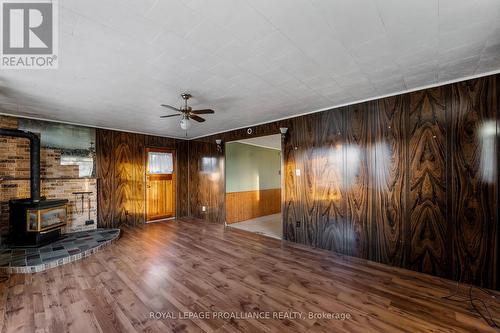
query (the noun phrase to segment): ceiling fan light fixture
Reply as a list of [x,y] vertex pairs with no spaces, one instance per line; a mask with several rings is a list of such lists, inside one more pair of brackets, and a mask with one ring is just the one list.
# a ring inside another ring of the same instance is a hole
[[189,119],[189,118],[184,116],[180,121],[180,125],[181,129],[186,130],[187,130],[191,127],[191,123]]
[[166,104],[161,104],[161,106],[172,110],[178,112],[178,114],[164,115],[159,118],[168,118],[177,116],[181,116],[181,120],[180,120],[179,124],[182,129],[187,131],[192,125],[191,120],[201,123],[205,122],[205,119],[199,115],[209,114],[213,114],[216,112],[211,109],[205,109],[193,110],[192,107],[188,106],[187,102],[191,95],[187,93],[185,93],[180,96],[184,99],[184,105],[179,108],[174,107]]

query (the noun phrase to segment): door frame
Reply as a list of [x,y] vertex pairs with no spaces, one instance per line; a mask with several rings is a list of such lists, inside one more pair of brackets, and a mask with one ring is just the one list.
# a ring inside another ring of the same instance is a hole
[[[168,220],[173,220],[177,218],[178,200],[178,196],[177,167],[177,152],[175,148],[170,148],[151,146],[146,146],[144,152],[144,198],[145,206],[144,204],[145,216],[145,223],[151,223]],[[174,204],[175,205],[173,215],[174,216],[157,219],[152,220],[148,220],[148,204],[147,200],[148,182],[148,153],[151,151],[156,152],[160,152],[171,153],[173,160],[173,176],[175,183],[173,188],[173,192],[175,197]]]
[[280,175],[280,188],[281,192],[280,201],[281,209],[280,216],[281,214],[282,232],[283,232],[281,240],[286,240],[285,229],[285,214],[284,210],[286,205],[285,204],[285,161],[285,150],[286,146],[285,141],[286,135],[283,135],[279,130],[276,132],[272,131],[268,133],[256,135],[249,135],[246,137],[233,138],[227,141],[223,141],[223,149],[222,153],[224,164],[224,171],[223,173],[224,177],[223,194],[224,198],[223,221],[224,227],[230,227],[230,224],[227,223],[226,216],[227,203],[226,188],[226,170],[227,172],[226,163],[227,163],[226,156],[226,144],[229,143],[251,138],[270,136],[276,135],[280,134],[280,162],[281,166]]

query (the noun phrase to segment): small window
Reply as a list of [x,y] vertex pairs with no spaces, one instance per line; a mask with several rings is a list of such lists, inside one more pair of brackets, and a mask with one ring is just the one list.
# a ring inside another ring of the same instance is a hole
[[202,157],[201,162],[201,172],[204,173],[211,173],[216,171],[216,169],[217,159],[214,157]]
[[173,158],[172,153],[154,152],[148,152],[148,174],[173,174]]

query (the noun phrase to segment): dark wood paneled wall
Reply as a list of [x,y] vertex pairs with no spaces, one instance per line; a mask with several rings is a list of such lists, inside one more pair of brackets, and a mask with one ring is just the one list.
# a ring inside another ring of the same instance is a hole
[[[186,168],[187,162],[187,144],[182,140],[107,130],[97,129],[96,134],[98,189],[98,227],[116,227],[122,225],[136,225],[145,223],[145,147],[156,147],[176,149],[177,155],[177,177],[181,180],[187,178]],[[177,198],[184,201],[187,195],[179,188]],[[177,214],[186,215],[185,211],[179,210]]]
[[[223,149],[218,150],[215,143],[196,141],[189,141],[189,208],[190,216],[207,220],[211,222],[222,223],[225,221],[225,194]],[[204,205],[206,210],[202,211]]]
[[[226,141],[279,133],[279,127],[288,127],[289,131],[284,143],[284,237],[289,240],[405,268],[497,289],[500,287],[499,273],[498,137],[500,76],[496,75],[358,104],[254,127],[251,136],[243,129],[189,141],[189,207],[185,209],[194,216],[218,223],[224,223],[224,153],[217,151],[215,139]],[[207,212],[200,212],[203,205],[207,207]],[[297,177],[296,169],[302,170]]]

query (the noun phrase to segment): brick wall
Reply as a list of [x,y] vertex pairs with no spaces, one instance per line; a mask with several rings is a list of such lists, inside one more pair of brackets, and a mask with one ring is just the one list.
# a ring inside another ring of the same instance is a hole
[[[72,232],[96,228],[97,218],[97,179],[78,178],[79,170],[77,165],[60,165],[60,151],[56,149],[41,148],[41,195],[51,199],[68,199],[68,224],[63,232]],[[4,178],[0,182],[0,235],[2,244],[8,232],[8,201],[12,199],[28,198],[30,194],[30,178],[29,141],[25,139],[0,136],[0,178]],[[91,218],[95,223],[86,227],[85,222],[88,218],[88,198],[86,197],[83,203],[83,213],[81,198],[71,194],[80,191],[91,191],[90,204]],[[18,128],[17,119],[13,117],[0,116],[0,128]]]
[[17,129],[18,127],[18,123],[17,118],[13,117],[5,116],[0,115],[0,127],[5,128],[10,128]]

